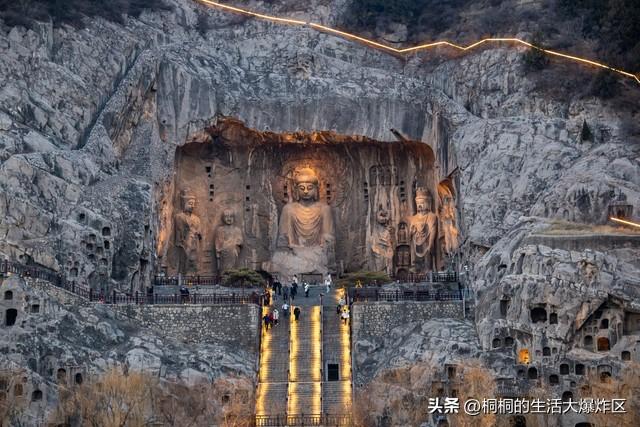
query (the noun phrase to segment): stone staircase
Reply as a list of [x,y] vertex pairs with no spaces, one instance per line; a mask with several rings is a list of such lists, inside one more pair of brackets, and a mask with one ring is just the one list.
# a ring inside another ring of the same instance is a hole
[[[317,304],[319,299],[305,298],[295,302],[301,304],[301,318],[296,322],[293,317],[280,319],[280,325],[262,333],[261,356],[256,402],[256,425],[261,426],[283,425],[294,426],[301,425],[332,426],[336,425],[345,426],[350,425],[351,401],[351,362],[349,325],[344,325],[336,312],[337,297],[332,294],[324,298],[324,308]],[[338,380],[327,381],[327,364],[338,365]]]
[[[351,380],[352,376],[351,367],[350,336],[349,325],[342,322],[336,310],[337,300],[334,305],[325,307],[323,315],[323,366],[325,370],[323,389],[323,414],[351,414]],[[338,366],[338,379],[329,378],[329,373],[327,368],[330,364]]]
[[[273,327],[267,331],[262,327],[261,348],[261,354],[258,385],[256,399],[256,414],[260,416],[285,413],[287,409],[289,358],[289,324],[288,319],[281,319],[278,326]],[[269,308],[264,308],[263,315]]]
[[322,325],[321,314],[321,306],[304,307],[300,318],[297,322],[292,318],[291,325],[290,361],[289,366],[290,372],[289,379],[290,383],[289,394],[289,407],[287,412],[289,415],[316,414],[321,414],[321,382],[322,378],[321,329]]

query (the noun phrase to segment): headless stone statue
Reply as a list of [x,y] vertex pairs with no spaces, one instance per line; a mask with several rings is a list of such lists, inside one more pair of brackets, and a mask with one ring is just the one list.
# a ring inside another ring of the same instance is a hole
[[416,198],[415,197],[417,213],[409,219],[410,229],[411,265],[413,271],[422,273],[433,269],[433,254],[434,243],[437,231],[437,217],[431,210],[431,196],[426,189],[421,187],[417,189]]
[[223,224],[216,229],[215,238],[215,248],[218,270],[219,273],[232,269],[237,267],[238,258],[243,244],[244,239],[242,230],[235,224],[235,215],[233,211],[229,209],[225,209],[222,216]]
[[174,244],[176,251],[176,263],[177,272],[181,274],[192,274],[197,273],[200,242],[202,240],[200,219],[193,213],[197,199],[184,190],[182,197],[182,211],[175,216],[174,223]]
[[393,258],[394,254],[393,229],[390,225],[390,220],[388,211],[381,206],[379,206],[373,235],[371,249],[374,256],[374,267],[376,271],[384,271],[390,275],[393,273]]
[[325,203],[319,200],[318,193],[319,181],[315,171],[309,168],[303,168],[295,176],[294,201],[286,204],[283,208],[280,219],[277,241],[277,250],[272,259],[271,270],[290,275],[296,273],[327,272],[333,265],[335,261],[335,236],[333,219],[330,207]]

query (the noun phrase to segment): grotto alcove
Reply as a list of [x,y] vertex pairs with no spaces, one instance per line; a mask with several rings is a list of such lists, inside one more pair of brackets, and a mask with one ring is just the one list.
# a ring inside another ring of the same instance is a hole
[[[429,144],[400,138],[394,141],[379,141],[356,135],[342,135],[331,131],[278,133],[251,129],[234,118],[223,118],[188,137],[187,143],[176,148],[173,179],[167,186],[160,203],[158,249],[159,267],[169,275],[219,275],[226,269],[246,268],[284,275],[297,274],[339,273],[364,270],[385,272],[393,276],[410,273],[423,273],[442,268],[446,259],[455,249],[459,233],[457,223],[457,195],[454,177],[439,180],[436,156]],[[302,177],[313,182],[312,203],[303,206],[300,184]],[[422,225],[424,242],[418,242]]]

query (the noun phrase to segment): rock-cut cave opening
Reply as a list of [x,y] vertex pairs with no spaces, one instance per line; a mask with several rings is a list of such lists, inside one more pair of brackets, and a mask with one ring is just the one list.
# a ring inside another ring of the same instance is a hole
[[[341,135],[333,132],[291,133],[262,132],[247,128],[238,120],[226,119],[191,136],[186,144],[176,149],[174,181],[163,195],[158,251],[161,269],[170,275],[220,276],[226,269],[247,268],[277,275],[340,273],[366,270],[381,271],[397,277],[417,272],[422,274],[443,268],[445,261],[457,244],[457,192],[452,177],[438,177],[434,152],[428,144],[415,141],[378,141],[361,136]],[[432,237],[415,244],[425,234]]]

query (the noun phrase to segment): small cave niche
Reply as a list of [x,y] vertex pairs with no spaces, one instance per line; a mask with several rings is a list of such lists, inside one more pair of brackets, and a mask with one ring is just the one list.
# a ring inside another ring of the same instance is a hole
[[448,379],[453,379],[457,376],[456,375],[457,370],[455,366],[448,366],[447,369],[447,375]]
[[546,310],[542,307],[535,307],[531,309],[530,313],[531,321],[534,323],[538,323],[542,322],[543,323],[547,321],[547,314]]
[[79,223],[84,223],[86,219],[86,214],[83,212],[82,212],[78,214],[77,218]]
[[549,318],[549,323],[552,324],[558,324],[558,317],[557,313],[550,313]]
[[609,319],[605,318],[602,318],[600,322],[600,329],[608,329],[609,327]]
[[538,373],[536,368],[534,367],[530,367],[527,372],[527,375],[528,379],[533,380],[537,379],[538,377]]
[[507,315],[508,310],[510,302],[510,300],[506,298],[504,298],[500,300],[500,315],[504,317],[505,316]]
[[622,351],[621,354],[621,360],[624,361],[630,361],[631,359],[631,353],[628,351]]
[[603,313],[601,310],[596,310],[598,311],[594,312],[594,319],[600,319]]
[[71,277],[77,277],[78,275],[78,268],[74,268],[76,267],[70,269],[70,273],[69,273]]
[[104,240],[104,246],[105,250],[109,250],[110,248],[110,241],[108,240]]
[[593,337],[589,335],[585,336],[583,341],[585,347],[589,347],[593,346]]
[[528,349],[521,349],[518,354],[518,362],[522,364],[529,364],[531,359],[530,358],[530,353]]
[[110,227],[106,226],[102,228],[102,236],[108,237],[106,236],[111,236],[111,231]]
[[508,347],[513,346],[514,342],[514,339],[511,337],[507,336],[506,338],[505,336],[504,343],[505,347]]
[[551,349],[548,347],[544,347],[542,351],[542,355],[545,356],[551,356]]
[[57,382],[61,384],[66,384],[67,373],[65,369],[63,368],[59,368],[57,371],[56,378]]
[[582,377],[585,373],[585,365],[583,364],[578,363],[577,365],[576,363],[574,370],[576,375],[581,375]]
[[83,383],[83,378],[81,373],[76,373],[74,378],[75,384],[80,385]]
[[559,384],[559,376],[555,374],[553,374],[549,376],[549,382],[551,385],[555,385]]
[[38,304],[33,304],[31,307],[31,313],[39,313],[40,311],[40,305]]
[[609,351],[610,349],[610,343],[608,338],[604,337],[599,337],[597,340],[597,351]]
[[10,290],[6,290],[4,294],[4,300],[12,300],[13,298],[13,292]]
[[560,374],[563,375],[568,375],[569,373],[569,365],[566,363],[562,363],[560,366]]
[[32,392],[32,396],[31,398],[32,402],[34,402],[41,401],[43,397],[43,394],[41,390],[37,390],[37,389]]
[[6,310],[5,317],[5,326],[11,326],[15,325],[18,313],[17,310],[12,308],[13,309],[10,309]]
[[502,342],[500,338],[494,338],[492,342],[492,348],[497,348],[501,347]]
[[563,392],[561,400],[564,402],[567,402],[573,399],[573,393],[570,391],[567,391]]

